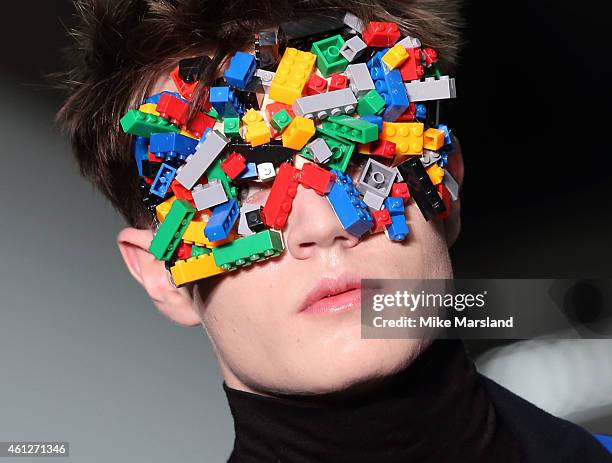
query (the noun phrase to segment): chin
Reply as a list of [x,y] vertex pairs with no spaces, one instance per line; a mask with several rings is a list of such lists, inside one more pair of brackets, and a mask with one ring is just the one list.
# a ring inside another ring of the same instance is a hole
[[373,339],[353,339],[351,342],[333,351],[326,350],[322,352],[313,353],[310,359],[303,358],[298,362],[300,369],[294,374],[292,382],[287,381],[281,388],[283,393],[304,395],[319,394],[330,394],[353,390],[360,390],[381,382],[410,365],[430,343],[431,341],[398,339],[383,340]]

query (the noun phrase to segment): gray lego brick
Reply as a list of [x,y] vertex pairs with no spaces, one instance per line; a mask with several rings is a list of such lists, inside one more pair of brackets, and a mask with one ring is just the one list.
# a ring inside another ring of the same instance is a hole
[[216,130],[210,132],[204,140],[199,143],[194,154],[188,158],[186,163],[177,170],[176,180],[187,189],[192,189],[197,181],[213,163],[229,142],[227,138]]
[[246,218],[246,213],[260,208],[260,205],[254,204],[250,204],[246,203],[248,204],[243,204],[240,208],[240,213],[238,225],[238,229],[237,231],[239,235],[246,236],[250,235],[254,233],[248,226]]
[[354,36],[345,42],[345,44],[341,47],[340,52],[349,62],[352,62],[360,56],[367,48],[367,44],[358,36]]
[[218,179],[211,179],[208,184],[202,185],[200,184],[195,186],[192,190],[192,194],[197,210],[199,211],[210,208],[223,203],[227,201],[228,199],[222,184]]
[[372,210],[381,210],[383,206],[385,198],[376,193],[372,191],[366,191],[363,197],[364,203]]
[[306,145],[306,149],[316,162],[320,163],[324,163],[332,157],[332,153],[330,149],[325,140],[321,138],[318,138]]
[[402,39],[396,43],[396,45],[400,45],[406,48],[419,48],[423,45],[421,45],[421,41],[417,38],[411,37],[412,36],[407,36]]
[[443,180],[443,184],[445,185],[449,192],[453,201],[457,201],[459,194],[459,184],[454,178],[448,171],[449,170],[444,169],[445,174]]
[[363,169],[357,183],[356,188],[364,195],[369,191],[384,198],[388,196],[390,192],[397,175],[397,169],[389,167],[375,160],[370,158]]
[[261,69],[257,69],[255,72],[255,76],[259,78],[261,82],[261,84],[265,87],[270,87],[270,86],[275,75],[275,72],[265,70]]
[[366,64],[363,63],[349,65],[347,68],[346,73],[349,79],[350,88],[354,95],[358,98],[375,89],[375,85]]
[[422,155],[420,159],[423,164],[424,167],[427,167],[440,160],[441,156],[438,152],[429,150],[424,150]]
[[293,106],[293,109],[296,115],[307,118],[324,119],[331,115],[351,114],[355,112],[357,105],[357,100],[350,88],[346,88],[322,94],[298,98]]
[[423,81],[413,81],[405,84],[406,89],[410,102],[418,102],[456,98],[456,94],[455,79],[447,76],[442,76],[439,81],[432,77],[427,78]]
[[365,26],[362,20],[353,14],[347,11],[343,19],[344,24],[349,27],[353,30],[359,33],[362,33]]

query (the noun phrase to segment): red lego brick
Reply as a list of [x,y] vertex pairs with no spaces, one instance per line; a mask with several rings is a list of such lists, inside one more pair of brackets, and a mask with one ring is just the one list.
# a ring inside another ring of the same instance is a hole
[[306,85],[306,94],[310,96],[321,94],[326,92],[327,88],[327,81],[323,78],[318,75],[313,73]]
[[216,122],[215,119],[201,112],[197,112],[191,121],[189,121],[186,128],[189,132],[194,134],[198,138],[202,137],[203,133],[205,132],[206,128],[213,128]]
[[416,121],[416,106],[414,103],[410,103],[408,109],[395,121],[398,122],[407,122]]
[[267,105],[265,109],[268,120],[271,120],[273,116],[281,110],[284,109],[287,111],[292,118],[295,118],[295,114],[291,106],[280,102],[275,102]]
[[387,158],[393,158],[395,154],[396,148],[396,143],[386,140],[379,140],[381,139],[375,141],[370,144],[370,155],[376,155]]
[[442,213],[435,217],[435,220],[442,220],[447,219],[449,215],[451,210],[451,200],[450,193],[444,184],[442,183],[435,186],[444,204],[446,210]]
[[324,195],[330,191],[334,183],[336,176],[331,172],[313,163],[306,163],[302,168],[300,179],[300,183],[307,188],[312,188],[318,195]]
[[285,225],[292,206],[293,199],[295,198],[299,184],[300,170],[287,163],[281,163],[277,174],[266,202],[262,210],[262,218],[265,224],[269,227],[281,230]]
[[178,259],[182,260],[189,259],[191,256],[192,249],[192,245],[187,243],[181,242],[178,246],[176,250],[176,255]]
[[170,185],[170,187],[176,198],[180,200],[184,200],[189,201],[191,205],[195,207],[195,204],[192,195],[191,191],[186,188],[174,179],[173,180]]
[[186,124],[189,113],[189,105],[174,96],[170,94],[164,94],[160,96],[156,109],[160,114],[161,117],[165,119],[169,119],[171,123],[181,127]]
[[425,62],[425,66],[428,67],[438,61],[438,53],[432,48],[426,48],[422,50],[422,55],[423,59]]
[[374,227],[370,231],[370,233],[378,233],[384,231],[388,225],[390,225],[392,222],[389,212],[386,208],[381,210],[377,210],[372,212],[372,216],[374,221]]
[[392,185],[391,193],[390,196],[395,197],[402,197],[404,205],[409,201],[410,195],[408,187],[406,182],[397,182]]
[[407,81],[418,80],[422,78],[425,72],[425,70],[422,64],[422,53],[420,49],[416,48],[407,48],[406,50],[408,51],[409,57],[399,68],[400,73],[403,81]]
[[380,22],[370,22],[363,31],[362,38],[368,46],[379,47],[390,47],[396,43],[400,37],[401,34],[399,28],[396,23]]
[[178,72],[178,65],[171,73],[170,75],[178,91],[181,96],[189,101],[193,101],[194,94],[199,82],[195,81],[191,83],[186,83],[179,77]]
[[246,161],[245,157],[238,153],[232,152],[220,165],[222,170],[233,180],[242,172],[246,169]]
[[332,73],[328,91],[333,91],[342,89],[347,88],[348,84],[348,78],[344,75],[337,73]]

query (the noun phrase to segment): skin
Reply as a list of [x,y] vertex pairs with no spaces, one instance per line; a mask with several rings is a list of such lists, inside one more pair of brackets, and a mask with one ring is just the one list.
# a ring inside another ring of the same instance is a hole
[[[343,230],[326,198],[300,186],[283,234],[286,250],[278,257],[242,270],[211,278],[191,287],[176,288],[172,285],[162,262],[156,260],[147,250],[153,236],[153,231],[125,228],[118,234],[117,242],[126,265],[132,275],[144,288],[158,309],[173,322],[185,326],[202,326],[212,341],[224,380],[232,388],[264,395],[289,394],[333,394],[344,391],[357,391],[379,383],[411,363],[431,341],[402,339],[381,340],[361,339],[359,308],[341,313],[320,315],[298,313],[303,300],[321,278],[350,274],[365,278],[452,278],[452,268],[448,252],[459,231],[459,201],[454,201],[450,216],[443,221],[426,222],[414,202],[410,201],[405,214],[411,231],[409,237],[404,243],[390,242],[382,232],[360,240]],[[448,169],[461,185],[463,177],[462,155],[459,151],[450,155]],[[247,202],[264,203],[269,190],[264,189],[249,196]],[[174,90],[172,83],[163,78],[152,91]]]

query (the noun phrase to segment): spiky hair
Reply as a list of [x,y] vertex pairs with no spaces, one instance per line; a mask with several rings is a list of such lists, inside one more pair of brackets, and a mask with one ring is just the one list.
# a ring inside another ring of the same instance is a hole
[[337,16],[349,11],[366,22],[372,20],[396,22],[405,34],[420,38],[424,46],[435,47],[448,65],[455,62],[460,43],[459,34],[461,23],[460,0],[213,0],[76,0],[75,26],[69,31],[74,42],[66,54],[69,60],[68,70],[59,77],[68,95],[56,118],[69,137],[82,174],[97,186],[131,225],[145,227],[150,225],[150,216],[140,200],[137,174],[130,148],[131,138],[119,129],[119,119],[127,110],[137,106],[162,74],[170,71],[180,59],[212,49],[217,50],[212,62],[218,65],[229,55],[251,43],[254,32],[293,19],[302,14],[328,14]]

